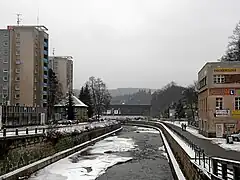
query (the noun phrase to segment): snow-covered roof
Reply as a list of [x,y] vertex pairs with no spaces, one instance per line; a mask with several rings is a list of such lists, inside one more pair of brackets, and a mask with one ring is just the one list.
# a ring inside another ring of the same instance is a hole
[[[85,104],[75,96],[72,96],[73,101],[74,105],[74,106],[79,107],[89,107]],[[54,106],[65,106],[67,103],[67,99],[64,99],[59,103]]]

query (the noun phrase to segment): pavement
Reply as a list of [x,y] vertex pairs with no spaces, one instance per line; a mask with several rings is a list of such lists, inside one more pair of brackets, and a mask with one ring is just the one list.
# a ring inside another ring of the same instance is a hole
[[[27,127],[11,128],[7,128],[6,131],[7,129],[6,137],[15,137],[31,135],[39,134],[43,134],[43,129],[46,129],[50,127],[47,125],[44,126],[31,126]],[[96,126],[100,126],[105,124],[107,122],[93,122],[91,123],[86,122],[82,123],[69,125],[59,125],[55,127],[53,127],[60,131],[68,131],[81,130],[81,131],[85,129],[86,126],[91,127]],[[0,139],[3,138],[3,130],[0,130]],[[26,128],[28,128],[28,134],[26,134]],[[18,129],[18,135],[16,135],[16,129]],[[35,128],[38,128],[37,133],[35,132]]]
[[211,141],[211,139],[205,139],[198,137],[187,131],[182,131],[181,128],[175,125],[167,123],[164,123],[166,126],[171,128],[180,133],[188,139],[195,143],[197,145],[201,148],[204,149],[205,153],[209,156],[219,157],[227,159],[237,160],[240,161],[240,152],[229,150],[227,150],[221,147],[216,144],[213,144]]

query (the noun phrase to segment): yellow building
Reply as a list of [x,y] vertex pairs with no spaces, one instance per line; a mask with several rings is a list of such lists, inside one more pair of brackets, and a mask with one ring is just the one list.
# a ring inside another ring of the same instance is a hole
[[198,96],[199,116],[199,123],[200,133],[208,137],[223,137],[224,135],[238,131],[240,128],[240,62],[207,62],[198,73],[198,84],[199,92]]

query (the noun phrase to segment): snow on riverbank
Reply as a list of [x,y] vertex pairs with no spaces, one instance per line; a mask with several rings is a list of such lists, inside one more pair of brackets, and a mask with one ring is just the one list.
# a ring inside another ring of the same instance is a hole
[[151,128],[137,127],[137,130],[134,132],[145,133],[150,133],[159,134],[159,131],[156,130]]
[[112,136],[105,139],[99,142],[94,145],[83,150],[46,167],[30,177],[30,180],[53,180],[51,179],[58,180],[73,180],[77,179],[86,180],[93,180],[101,175],[110,167],[114,165],[119,163],[126,162],[132,159],[132,157],[122,157],[117,154],[114,154],[114,152],[124,152],[132,150],[136,147],[133,140],[125,138],[120,138],[116,136]]

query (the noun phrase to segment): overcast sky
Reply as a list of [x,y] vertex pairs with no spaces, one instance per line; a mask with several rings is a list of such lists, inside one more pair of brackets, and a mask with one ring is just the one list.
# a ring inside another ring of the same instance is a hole
[[197,71],[208,61],[216,61],[224,52],[230,35],[236,24],[240,19],[240,0],[193,0],[10,0],[6,1],[0,0],[0,28],[4,28],[10,24],[16,24],[16,13],[22,13],[22,24],[36,24],[38,11],[39,10],[40,23],[48,27],[50,36],[50,51],[52,54],[52,48],[56,48],[55,55],[70,55],[74,57],[74,87],[78,88],[91,76],[101,77],[107,84],[109,88],[126,87],[151,88],[160,88],[170,81],[174,81],[181,85],[186,85],[191,83],[197,79]]

